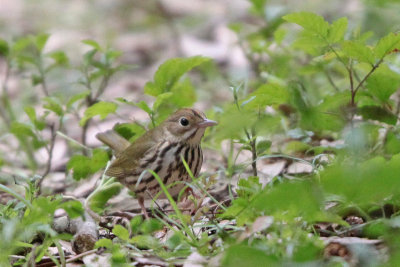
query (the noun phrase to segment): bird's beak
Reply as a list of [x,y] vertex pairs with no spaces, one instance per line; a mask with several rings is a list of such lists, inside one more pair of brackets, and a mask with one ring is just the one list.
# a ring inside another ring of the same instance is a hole
[[204,128],[216,125],[218,124],[217,122],[212,120],[206,119],[205,120],[199,123],[198,122],[198,127],[200,128]]

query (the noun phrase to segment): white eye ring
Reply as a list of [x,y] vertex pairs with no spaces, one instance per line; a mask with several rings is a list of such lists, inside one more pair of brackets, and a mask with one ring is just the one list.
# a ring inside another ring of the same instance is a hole
[[189,124],[188,118],[187,120],[185,117],[181,117],[179,121],[182,126],[188,126]]

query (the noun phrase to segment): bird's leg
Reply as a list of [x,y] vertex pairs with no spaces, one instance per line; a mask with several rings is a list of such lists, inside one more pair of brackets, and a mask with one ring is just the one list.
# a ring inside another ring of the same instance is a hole
[[149,216],[146,209],[144,205],[144,199],[143,197],[139,197],[138,200],[140,206],[143,214],[148,221],[149,217]]

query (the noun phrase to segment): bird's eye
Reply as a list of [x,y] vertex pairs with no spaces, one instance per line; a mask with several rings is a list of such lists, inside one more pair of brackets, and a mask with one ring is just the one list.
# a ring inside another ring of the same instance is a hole
[[182,126],[188,126],[189,124],[188,118],[187,120],[185,117],[182,117],[179,121]]

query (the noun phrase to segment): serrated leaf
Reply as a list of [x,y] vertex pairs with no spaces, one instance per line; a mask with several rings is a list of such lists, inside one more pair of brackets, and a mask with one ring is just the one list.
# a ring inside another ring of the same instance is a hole
[[328,35],[329,23],[325,21],[323,17],[319,15],[309,12],[296,12],[298,13],[293,13],[283,16],[283,19],[289,22],[295,23],[299,25],[305,29],[306,30],[316,34],[321,37],[328,37]]
[[400,49],[400,34],[390,33],[389,34],[380,39],[374,49],[375,58],[379,60],[381,59],[395,49]]
[[374,58],[373,52],[370,48],[363,44],[355,41],[346,41],[342,43],[342,50],[347,57],[354,59],[360,62],[365,62],[370,64],[374,64],[375,59]]
[[124,241],[128,241],[129,237],[129,231],[125,228],[123,226],[116,224],[118,225],[115,225],[112,231],[117,237]]
[[100,119],[104,119],[111,113],[115,113],[116,110],[118,106],[114,103],[110,102],[105,102],[101,101],[101,102],[96,103],[85,110],[84,117],[80,120],[80,125],[83,126],[87,121],[88,120],[96,116],[100,116]]
[[329,29],[328,34],[328,41],[331,43],[335,43],[340,41],[343,40],[344,36],[345,32],[346,34],[348,23],[348,21],[346,17],[343,17],[333,22]]
[[377,70],[368,77],[366,86],[367,86],[368,91],[380,100],[384,102],[388,101],[390,96],[397,91],[400,85],[400,76],[394,72],[385,65],[381,65]]
[[205,57],[199,56],[193,56],[195,57],[183,58],[173,58],[166,61],[159,67],[154,76],[154,81],[146,84],[144,89],[145,93],[154,96],[158,96],[158,95],[166,92],[170,92],[176,82],[178,82],[182,75],[199,65],[210,60],[210,59]]
[[84,91],[78,94],[72,96],[68,101],[66,105],[67,109],[71,108],[72,105],[76,102],[87,97],[90,93],[90,90],[85,90],[87,91]]
[[62,116],[64,112],[62,107],[54,98],[50,97],[46,97],[42,99],[48,104],[44,104],[43,107],[44,108],[54,112],[55,113],[59,116]]

